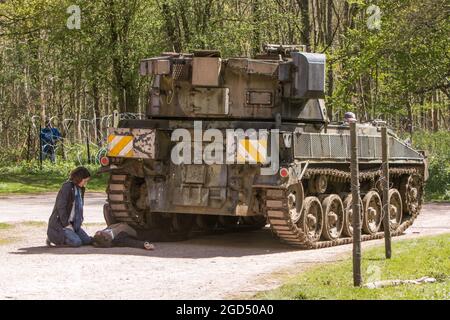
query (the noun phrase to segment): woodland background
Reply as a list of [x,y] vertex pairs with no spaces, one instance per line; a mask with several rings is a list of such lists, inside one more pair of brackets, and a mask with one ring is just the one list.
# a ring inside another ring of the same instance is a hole
[[[196,49],[219,49],[223,56],[250,56],[259,52],[263,43],[303,44],[308,46],[310,51],[325,53],[327,57],[327,105],[329,116],[338,121],[346,111],[355,111],[360,121],[383,118],[403,136],[411,138],[415,146],[427,149],[431,152],[432,171],[436,192],[450,198],[450,4],[447,0],[169,0],[1,0],[0,8],[0,164],[7,165],[33,161],[37,158],[36,128],[48,116],[76,146],[87,138],[92,145],[101,145],[102,136],[95,133],[103,126],[102,119],[117,109],[124,114],[143,114],[148,100],[148,79],[139,77],[138,66],[140,59],[157,55],[163,51],[190,51]],[[75,4],[81,9],[80,29],[68,28],[67,23],[73,12],[67,9]],[[62,126],[62,121],[70,119],[70,126]],[[71,158],[66,152],[61,152],[63,158]]]

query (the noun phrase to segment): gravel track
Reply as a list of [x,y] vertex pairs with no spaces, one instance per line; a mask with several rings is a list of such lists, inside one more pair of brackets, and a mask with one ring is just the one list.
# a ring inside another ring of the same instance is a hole
[[[127,248],[100,249],[89,246],[75,249],[69,248],[47,248],[44,244],[46,227],[45,223],[29,225],[18,222],[28,220],[47,221],[55,194],[44,198],[14,197],[0,198],[0,222],[14,223],[14,228],[0,231],[0,238],[15,238],[14,242],[0,245],[0,299],[222,299],[245,298],[259,291],[273,288],[279,285],[284,276],[300,271],[314,264],[339,260],[351,253],[352,245],[348,245],[309,251],[296,250],[278,242],[268,229],[250,232],[202,235],[188,241],[173,243],[155,243],[156,251],[149,251]],[[402,237],[397,237],[393,241],[450,232],[450,204],[433,204],[426,204],[414,225]],[[101,221],[101,194],[89,196],[91,201],[87,202],[88,212],[96,212],[86,217],[88,233],[92,233],[104,226],[95,222]],[[29,208],[22,214],[12,214],[15,208],[31,202],[36,204],[34,211]],[[383,243],[383,239],[363,243],[363,248]],[[32,199],[41,199],[39,205]]]

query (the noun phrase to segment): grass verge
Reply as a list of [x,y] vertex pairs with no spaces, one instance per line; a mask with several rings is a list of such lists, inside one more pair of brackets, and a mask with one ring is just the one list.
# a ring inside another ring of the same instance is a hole
[[257,294],[254,298],[261,299],[292,299],[296,300],[311,299],[336,299],[340,300],[359,299],[363,300],[372,299],[388,300],[405,299],[425,300],[434,299],[450,299],[450,234],[445,235],[392,242],[393,258],[389,260],[384,259],[384,246],[363,250],[362,275],[364,283],[380,280],[407,279],[416,279],[426,276],[437,278],[437,283],[417,285],[404,285],[377,289],[353,288],[352,263],[351,257],[343,261],[317,266],[301,274],[289,279],[279,288]]
[[0,246],[9,244],[17,240],[15,239],[4,239],[0,238]]
[[[64,162],[54,165],[49,162],[45,162],[41,171],[38,162],[24,162],[17,165],[12,165],[1,168],[0,179],[0,194],[26,194],[31,193],[54,192],[58,191],[63,183],[68,180],[69,172],[77,166],[70,162]],[[96,174],[99,167],[93,165],[87,166],[92,175],[91,179],[88,185],[88,191],[101,192],[105,192],[107,181],[107,175],[100,175]]]
[[14,226],[10,224],[4,223],[0,223],[0,230],[4,230],[13,228]]
[[11,238],[6,235],[6,231],[11,229],[14,228],[14,225],[9,224],[5,223],[0,223],[0,246],[8,244],[14,241],[15,240]]
[[415,148],[429,151],[429,156],[428,160],[429,166],[429,179],[425,188],[425,201],[450,201],[450,132],[446,131],[430,132],[414,132],[414,136],[413,140]]
[[47,225],[47,223],[42,221],[26,221],[21,223],[23,226],[30,227],[46,227]]

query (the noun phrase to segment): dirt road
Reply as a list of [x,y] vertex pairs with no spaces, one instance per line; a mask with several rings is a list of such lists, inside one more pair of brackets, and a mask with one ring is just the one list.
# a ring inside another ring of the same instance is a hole
[[[14,196],[16,195],[6,196],[0,196],[0,222],[38,221],[47,221],[52,211],[56,197],[56,193],[45,193],[47,194],[26,195]],[[106,195],[105,193],[100,193],[86,192],[84,208],[85,223],[103,223],[104,221],[102,213],[103,204],[105,203]]]
[[[15,242],[0,246],[0,299],[223,299],[248,296],[257,291],[277,287],[280,283],[280,277],[303,269],[313,264],[341,259],[346,255],[351,253],[351,245],[342,246],[311,251],[298,251],[277,242],[272,236],[269,230],[199,237],[185,242],[175,243],[156,243],[156,250],[151,252],[135,249],[122,248],[104,249],[85,247],[77,249],[63,248],[48,248],[43,245],[45,237],[45,225],[32,226],[16,223],[13,229],[0,231],[0,237],[13,236],[19,239]],[[429,204],[424,207],[422,214],[404,236],[395,238],[395,241],[426,235],[450,232],[450,204]],[[382,239],[364,243],[363,248],[382,243]],[[102,226],[90,225],[87,229],[91,233]],[[0,204],[0,223],[5,208]]]

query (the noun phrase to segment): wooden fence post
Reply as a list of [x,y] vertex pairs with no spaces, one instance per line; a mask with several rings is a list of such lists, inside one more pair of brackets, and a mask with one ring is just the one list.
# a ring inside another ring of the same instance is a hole
[[41,134],[42,130],[42,126],[40,123],[39,128],[38,136],[39,142],[39,161],[40,169],[42,172],[43,160],[43,144]]
[[120,120],[119,118],[120,114],[119,116],[119,112],[118,110],[114,110],[113,113],[113,127],[116,128],[117,128],[119,124],[119,120]]
[[89,133],[87,133],[86,141],[87,151],[87,156],[88,164],[91,164],[91,159],[90,148],[90,144]]
[[382,155],[382,184],[383,192],[382,203],[383,201],[382,210],[383,222],[385,242],[385,250],[386,258],[389,259],[391,258],[391,244],[390,221],[390,215],[389,210],[390,206],[389,201],[389,151],[387,129],[385,125],[381,129]]
[[361,286],[362,281],[361,268],[361,218],[360,214],[361,210],[360,205],[360,195],[359,172],[358,149],[358,140],[356,127],[356,123],[352,122],[350,125],[351,151],[351,180],[352,202],[352,209],[353,215],[352,219],[353,229],[353,272],[354,286]]

